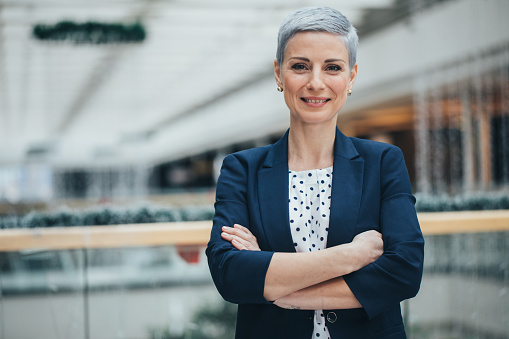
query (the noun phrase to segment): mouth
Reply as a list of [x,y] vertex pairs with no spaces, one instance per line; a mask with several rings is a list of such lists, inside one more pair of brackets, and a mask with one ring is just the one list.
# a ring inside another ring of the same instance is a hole
[[309,98],[301,97],[300,99],[304,102],[308,104],[321,105],[325,104],[326,103],[332,99],[326,98]]
[[302,97],[301,100],[305,102],[312,103],[324,103],[329,101],[332,99],[324,98],[306,98]]

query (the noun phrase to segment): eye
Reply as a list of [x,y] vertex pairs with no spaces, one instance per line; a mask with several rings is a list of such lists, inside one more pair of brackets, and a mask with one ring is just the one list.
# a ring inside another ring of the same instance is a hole
[[342,68],[338,65],[328,65],[326,68],[327,71],[338,72],[342,70]]
[[290,67],[294,70],[299,71],[303,71],[307,69],[306,65],[299,63],[293,65]]

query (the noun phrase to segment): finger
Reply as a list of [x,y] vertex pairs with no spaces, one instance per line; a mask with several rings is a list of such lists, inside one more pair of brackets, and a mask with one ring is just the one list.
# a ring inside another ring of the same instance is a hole
[[225,232],[243,239],[249,242],[254,241],[257,239],[249,232],[245,232],[239,228],[238,227],[236,228],[231,228],[225,229]]
[[251,251],[256,250],[251,243],[244,241],[243,240],[239,238],[236,238],[232,240],[232,243],[237,249],[242,250],[249,250]]
[[[238,246],[233,245],[238,249],[245,249],[255,251],[259,251],[260,249],[255,236],[251,234],[248,229],[249,234],[243,231],[238,227],[234,228],[226,226],[223,226],[223,231],[221,235],[224,240],[231,242],[235,239],[237,242]],[[242,227],[244,226],[238,225]]]
[[221,235],[223,238],[224,239],[233,243],[234,241],[247,249],[249,248],[250,243],[246,241],[240,237],[236,235],[229,234],[225,232],[224,231]]
[[246,233],[251,234],[251,232],[245,227],[239,224],[235,224],[234,227],[235,228],[236,228]]
[[235,238],[236,240],[236,241],[245,245],[245,243],[242,239],[242,238],[236,235],[231,234],[224,232],[221,233],[222,238],[230,242],[232,242]]
[[223,238],[224,239],[231,242],[231,241],[235,239],[239,242],[244,243],[240,237],[236,235],[231,234],[224,232],[222,232],[221,235]]
[[233,227],[225,226],[223,226],[222,229],[223,232],[233,233],[235,231]]
[[246,233],[239,230],[241,229],[238,228],[226,226],[223,226],[222,229],[223,232],[227,232],[227,233],[235,235],[239,235],[244,233]]
[[227,232],[222,232],[221,235],[222,238],[228,241],[231,241],[233,239],[231,234],[225,233]]
[[239,224],[235,224],[234,227],[241,231],[243,233],[236,233],[244,239],[248,241],[256,247],[258,246],[257,239],[252,233],[249,229]]
[[251,250],[254,249],[253,243],[252,245],[249,241],[248,241],[242,238],[243,237],[234,236],[234,240],[240,244],[243,245],[244,248],[247,249]]
[[229,234],[233,236],[233,235],[245,238],[249,237],[248,236],[246,233],[241,231],[237,228],[230,227],[226,226],[223,226],[222,230],[224,234],[225,233]]
[[231,242],[234,247],[239,250],[243,250],[246,249],[244,245],[239,242],[235,239],[234,238]]
[[246,249],[244,244],[239,241],[237,237],[227,233],[223,232],[221,235],[223,239],[230,242],[235,248],[239,250]]

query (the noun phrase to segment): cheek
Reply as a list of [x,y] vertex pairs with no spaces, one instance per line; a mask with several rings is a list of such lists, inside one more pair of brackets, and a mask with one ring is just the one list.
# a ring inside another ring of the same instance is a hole
[[289,90],[285,90],[283,93],[284,93],[284,100],[286,104],[286,106],[290,108],[291,109],[297,107],[299,100],[297,95]]
[[347,89],[348,85],[348,82],[343,80],[342,81],[336,82],[333,86],[333,91],[339,96],[347,95],[346,94]]
[[343,89],[347,87],[348,83],[348,79],[345,77],[340,77],[339,79],[335,79],[334,83],[334,87],[337,89]]
[[285,74],[284,81],[285,87],[287,88],[291,91],[296,91],[303,87],[306,83],[306,79],[305,76],[290,73],[286,75]]

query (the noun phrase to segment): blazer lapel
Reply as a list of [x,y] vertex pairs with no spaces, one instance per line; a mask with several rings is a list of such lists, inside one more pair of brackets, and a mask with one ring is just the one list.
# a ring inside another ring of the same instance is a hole
[[262,169],[258,173],[258,193],[262,225],[271,250],[278,252],[295,252],[289,224],[289,214],[288,201],[289,197],[288,188],[289,183],[288,172],[288,130],[285,135],[277,142],[273,145],[267,156]]
[[[362,193],[364,161],[360,156],[351,141],[337,129],[335,143],[335,148],[331,202],[331,208],[327,247],[333,246],[349,242],[353,239],[359,212]],[[258,192],[262,224],[271,251],[281,252],[295,252],[289,224],[288,196],[288,132],[276,143],[272,147],[267,156],[262,169],[258,173]]]
[[327,247],[330,247],[349,242],[353,239],[359,212],[362,192],[363,179],[364,161],[360,156],[349,138],[348,138],[337,129],[335,143],[335,149],[332,184],[331,207]]

